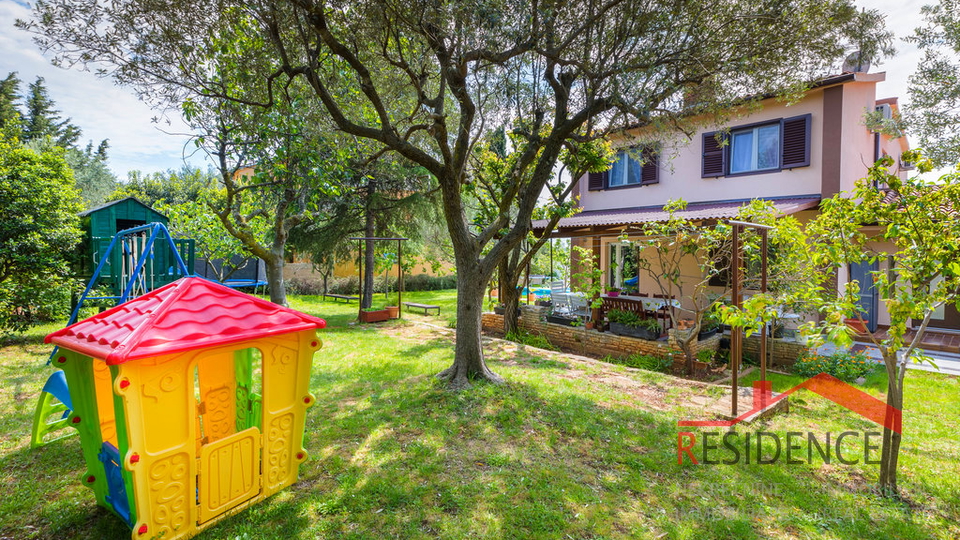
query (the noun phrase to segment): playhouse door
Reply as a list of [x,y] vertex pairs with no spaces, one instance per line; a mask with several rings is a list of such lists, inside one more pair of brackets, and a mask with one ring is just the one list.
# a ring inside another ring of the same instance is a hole
[[201,524],[233,508],[258,495],[261,490],[260,465],[260,433],[259,428],[253,427],[203,446],[200,454],[198,496]]

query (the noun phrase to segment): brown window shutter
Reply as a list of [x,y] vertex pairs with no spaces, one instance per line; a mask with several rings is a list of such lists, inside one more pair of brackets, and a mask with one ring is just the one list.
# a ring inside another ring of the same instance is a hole
[[781,168],[785,169],[797,167],[809,166],[810,162],[811,114],[782,119],[782,129]]
[[718,132],[710,132],[702,134],[702,177],[705,178],[724,176],[726,168],[726,147],[721,143],[725,140],[725,136],[717,137]]
[[641,172],[641,185],[655,184],[659,182],[658,171],[659,171],[658,162],[658,154],[655,149],[649,148],[645,148],[642,153],[642,157],[644,161]]
[[588,190],[592,191],[605,189],[608,172],[601,172],[597,173],[591,172],[588,176]]

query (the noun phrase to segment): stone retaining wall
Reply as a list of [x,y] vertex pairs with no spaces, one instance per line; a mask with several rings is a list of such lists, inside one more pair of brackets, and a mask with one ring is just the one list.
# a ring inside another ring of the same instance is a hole
[[[668,331],[668,341],[651,341],[629,337],[615,335],[609,332],[599,332],[595,330],[588,330],[584,327],[573,327],[549,323],[544,320],[547,308],[539,306],[521,306],[519,327],[531,333],[543,336],[553,345],[564,350],[601,357],[610,356],[620,358],[639,353],[662,357],[672,356],[675,362],[682,362],[684,358],[683,353],[673,346],[673,330]],[[484,331],[503,334],[503,316],[492,313],[482,313],[482,326]],[[700,350],[717,350],[721,335],[715,335],[694,345],[694,354]]]
[[[772,366],[777,366],[788,367],[792,366],[800,355],[808,348],[805,344],[801,344],[792,339],[786,340],[779,338],[767,338],[767,354],[770,355],[770,348],[773,348]],[[744,353],[752,355],[755,358],[759,358],[760,336],[755,334],[743,340]]]

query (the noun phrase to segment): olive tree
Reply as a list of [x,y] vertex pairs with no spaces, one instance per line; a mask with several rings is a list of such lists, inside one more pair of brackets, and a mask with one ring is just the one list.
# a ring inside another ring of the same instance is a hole
[[[484,362],[479,336],[484,288],[500,263],[531,230],[531,218],[565,143],[599,138],[626,127],[673,129],[695,119],[714,118],[745,97],[798,90],[827,71],[843,55],[845,43],[855,43],[870,55],[890,41],[877,11],[861,11],[849,0],[685,0],[678,2],[618,0],[537,1],[521,0],[282,0],[140,3],[89,2],[85,0],[41,0],[35,6],[35,20],[19,25],[35,32],[40,47],[54,52],[60,64],[85,63],[159,100],[178,100],[191,93],[251,101],[233,92],[258,75],[266,91],[261,103],[268,104],[291,79],[305,82],[339,131],[380,145],[420,166],[436,178],[459,277],[455,361],[439,375],[455,388],[470,386],[470,379],[502,380]],[[511,184],[504,192],[504,212],[480,227],[468,218],[464,188],[471,180],[469,155],[488,127],[508,122],[525,141],[523,154],[511,164]],[[222,81],[213,67],[226,59],[245,68],[238,80]]]
[[915,72],[910,78],[909,92],[910,102],[906,109],[909,132],[918,137],[920,144],[935,163],[941,166],[960,162],[960,86],[960,3],[956,0],[941,0],[936,4],[922,7],[925,24],[906,39],[915,44],[923,54]]

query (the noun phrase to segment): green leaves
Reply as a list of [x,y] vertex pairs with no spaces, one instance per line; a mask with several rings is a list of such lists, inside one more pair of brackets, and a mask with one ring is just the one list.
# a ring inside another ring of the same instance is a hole
[[38,314],[56,314],[67,306],[68,292],[63,293],[67,272],[67,257],[80,237],[78,212],[82,210],[79,193],[74,186],[73,175],[64,159],[62,149],[54,149],[39,154],[5,138],[0,138],[0,213],[3,217],[0,221],[0,330],[19,330],[42,319]]

